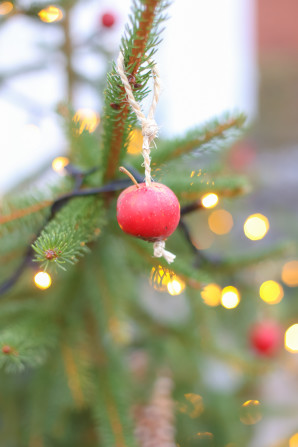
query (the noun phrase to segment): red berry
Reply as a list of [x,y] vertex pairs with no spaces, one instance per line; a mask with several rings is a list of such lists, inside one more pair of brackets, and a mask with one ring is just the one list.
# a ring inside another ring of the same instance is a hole
[[11,346],[7,345],[4,345],[2,348],[2,353],[5,354],[10,354],[12,353],[12,349]]
[[116,19],[114,14],[110,13],[106,12],[108,13],[104,13],[101,18],[101,22],[104,27],[108,28],[112,27],[115,23]]
[[266,356],[271,356],[275,355],[281,346],[282,342],[282,331],[280,327],[276,322],[270,321],[263,322],[257,323],[251,328],[249,336],[251,344],[255,351],[261,355]]
[[144,183],[126,188],[120,195],[117,202],[117,219],[120,227],[124,232],[139,238],[153,242],[166,239],[175,231],[180,219],[180,206],[177,198],[171,189],[164,185],[159,183],[152,183],[149,187]]
[[52,260],[58,257],[58,256],[55,250],[53,250],[49,249],[45,251],[45,256],[47,260]]

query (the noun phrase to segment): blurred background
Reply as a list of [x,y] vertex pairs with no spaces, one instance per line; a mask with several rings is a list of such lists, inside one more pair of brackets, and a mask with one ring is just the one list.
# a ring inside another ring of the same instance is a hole
[[[229,250],[250,250],[251,246],[243,231],[244,222],[251,214],[260,213],[268,219],[266,237],[258,242],[263,248],[284,240],[297,240],[298,132],[297,120],[298,112],[298,0],[175,0],[168,10],[169,18],[157,58],[164,90],[158,108],[157,121],[161,128],[161,136],[173,136],[226,111],[241,110],[248,116],[249,128],[245,136],[228,154],[228,163],[235,171],[246,174],[251,180],[252,188],[249,195],[236,199],[231,203],[224,219],[226,229],[213,229],[207,214],[201,222],[197,242],[200,248],[214,254]],[[61,112],[64,103],[70,100],[78,117],[86,116],[95,123],[99,123],[105,75],[117,53],[120,39],[129,14],[130,0],[79,1],[71,11],[63,11],[46,3],[44,13],[34,11],[33,2],[23,0],[16,5],[10,2],[0,2],[1,25],[0,30],[0,127],[0,197],[22,178],[48,165],[51,160],[67,153],[67,142],[64,136]],[[255,431],[251,447],[270,446],[298,446],[298,415],[285,414],[282,409],[297,404],[298,388],[296,355],[288,354],[277,363],[273,372],[260,385],[258,399],[279,410],[276,415],[262,418],[259,414],[251,420]],[[227,390],[237,386],[237,372],[225,369],[224,365],[219,364],[211,370],[218,371],[209,379],[220,389]],[[280,282],[284,263],[268,260],[261,273]],[[295,296],[292,286],[297,287],[297,264],[292,272],[296,279],[292,284],[284,278],[282,293],[294,300]],[[61,48],[67,56],[65,36],[71,36],[73,49],[71,61],[56,49]],[[108,12],[114,19],[112,25],[103,24],[102,18]],[[69,79],[74,76],[70,64],[76,74],[69,88]],[[22,14],[22,8],[31,11],[28,15]],[[236,238],[238,247],[231,246]]]

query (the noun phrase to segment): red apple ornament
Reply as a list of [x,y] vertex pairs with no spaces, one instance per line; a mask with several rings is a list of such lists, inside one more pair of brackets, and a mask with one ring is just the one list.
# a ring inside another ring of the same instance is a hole
[[124,190],[119,196],[117,203],[117,218],[120,228],[126,233],[139,238],[152,242],[164,240],[172,234],[178,225],[180,218],[180,206],[177,197],[170,188],[160,183],[153,182],[148,186],[144,183],[132,185]]
[[277,322],[271,321],[264,321],[255,324],[252,327],[249,334],[250,342],[254,350],[260,355],[269,357],[275,355],[278,351],[282,344],[282,340],[283,336],[281,328]]

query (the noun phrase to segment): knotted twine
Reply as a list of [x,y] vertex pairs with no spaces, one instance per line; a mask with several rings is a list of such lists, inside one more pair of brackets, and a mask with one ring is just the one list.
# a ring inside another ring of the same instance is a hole
[[[154,85],[153,96],[149,112],[147,118],[143,113],[139,104],[134,97],[131,85],[129,82],[125,72],[123,52],[120,52],[117,61],[117,70],[126,92],[128,102],[135,113],[141,125],[143,138],[142,153],[145,162],[141,165],[145,167],[145,180],[146,186],[151,186],[151,157],[150,159],[151,144],[158,135],[158,127],[154,118],[154,114],[157,104],[161,88],[160,83],[159,74],[156,65],[152,65],[151,70],[153,77]],[[172,263],[176,256],[165,249],[165,241],[158,241],[153,244],[155,258],[156,257],[164,257],[168,263]]]

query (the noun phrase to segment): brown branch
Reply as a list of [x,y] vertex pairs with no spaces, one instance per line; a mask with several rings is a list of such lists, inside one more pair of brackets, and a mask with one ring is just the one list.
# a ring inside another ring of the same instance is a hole
[[[131,74],[133,77],[139,69],[143,58],[155,15],[155,10],[161,0],[147,0],[145,8],[140,19],[140,26],[137,31],[135,39],[132,46],[132,53],[129,59],[127,69],[128,71],[133,66]],[[119,111],[119,118],[116,125],[111,142],[108,161],[104,179],[106,181],[113,179],[118,168],[119,164],[119,159],[123,141],[125,126],[129,111],[129,104],[124,100],[125,105]],[[121,87],[121,91],[120,96],[125,93],[124,87]]]
[[20,219],[30,214],[40,211],[40,210],[50,206],[54,203],[52,202],[54,201],[46,200],[30,206],[26,208],[19,210],[17,210],[8,215],[0,216],[0,225],[3,224],[19,219]]

